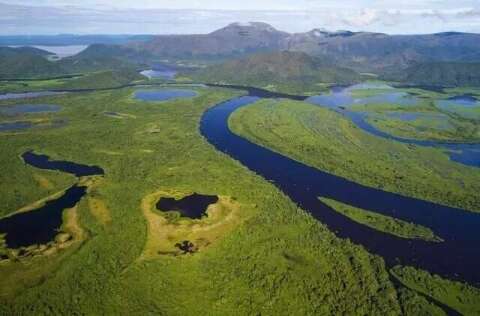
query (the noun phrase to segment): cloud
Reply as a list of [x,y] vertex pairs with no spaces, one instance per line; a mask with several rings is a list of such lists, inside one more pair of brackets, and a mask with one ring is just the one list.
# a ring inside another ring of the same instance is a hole
[[[392,1],[361,0],[333,1],[300,0],[293,6],[299,9],[269,10],[234,10],[232,6],[226,6],[230,9],[206,9],[214,2],[225,5],[225,1],[187,1],[191,4],[198,5],[198,9],[147,9],[143,8],[129,9],[122,8],[134,2],[125,0],[117,1],[101,1],[102,6],[85,6],[90,3],[99,1],[83,0],[82,7],[72,6],[73,1],[35,0],[36,5],[0,4],[0,34],[6,35],[19,34],[95,33],[161,34],[184,33],[207,33],[233,22],[263,21],[271,24],[279,29],[291,32],[301,32],[316,28],[325,28],[330,30],[345,29],[393,33],[428,33],[446,31],[469,31],[480,32],[479,12],[480,8],[471,4],[469,0],[457,0],[458,6],[444,7],[445,1],[426,0],[418,1]],[[167,1],[135,1],[143,6],[165,4]],[[271,0],[264,0],[261,7],[276,7]],[[277,0],[282,7],[295,3],[290,0]],[[187,4],[183,1],[168,1],[178,6]],[[253,8],[254,0],[243,0],[249,7]],[[33,3],[34,1],[17,1],[15,3]],[[401,3],[395,7],[394,2]],[[115,2],[120,4],[113,8]]]

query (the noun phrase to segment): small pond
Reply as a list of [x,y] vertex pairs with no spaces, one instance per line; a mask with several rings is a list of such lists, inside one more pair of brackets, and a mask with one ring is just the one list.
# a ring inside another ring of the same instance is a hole
[[135,92],[135,98],[139,100],[146,101],[165,101],[174,99],[187,98],[191,98],[197,96],[197,92],[191,90],[173,89],[163,90],[143,90]]
[[23,130],[31,128],[34,124],[28,121],[20,121],[16,122],[8,122],[0,123],[0,132],[4,132],[15,131]]
[[33,121],[22,121],[4,122],[0,122],[0,132],[9,132],[25,130],[30,129],[35,127],[42,128],[57,128],[65,126],[68,124],[68,120],[62,119],[57,119],[57,120],[37,122]]
[[19,105],[0,107],[0,113],[11,116],[25,114],[45,113],[52,112],[57,112],[62,108],[58,105],[44,104],[19,104]]
[[176,211],[180,213],[182,217],[186,217],[194,219],[199,219],[206,214],[207,209],[209,205],[214,204],[218,202],[218,196],[208,195],[202,195],[195,193],[178,200],[174,198],[169,198],[163,197],[157,202],[156,207],[158,210],[166,212],[171,211]]
[[48,96],[52,96],[59,95],[67,93],[65,92],[44,91],[40,92],[34,92],[16,93],[12,93],[0,94],[0,101],[3,100],[24,99],[35,98]]

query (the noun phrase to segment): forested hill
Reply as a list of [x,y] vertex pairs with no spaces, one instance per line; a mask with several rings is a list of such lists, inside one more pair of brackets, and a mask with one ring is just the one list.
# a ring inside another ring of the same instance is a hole
[[246,85],[259,87],[274,86],[279,89],[286,89],[290,92],[305,92],[305,90],[314,90],[320,88],[316,85],[323,83],[336,83],[344,84],[353,83],[361,80],[360,75],[352,70],[335,66],[318,58],[312,57],[304,53],[282,51],[284,52],[265,53],[255,54],[248,57],[229,61],[222,64],[211,66],[188,75],[194,80],[198,81],[212,83],[222,83]]
[[56,61],[49,60],[48,56],[53,54],[46,51],[30,47],[11,48],[9,47],[0,47],[0,79],[24,79],[47,78],[95,71],[116,70],[134,70],[144,65],[148,57],[148,53],[136,52],[130,49],[121,46],[111,45],[96,44],[90,46],[79,54]]
[[471,63],[461,62],[431,62],[414,65],[399,73],[390,77],[386,77],[386,79],[391,79],[402,82],[407,84],[418,85],[447,86],[480,86],[480,62]]

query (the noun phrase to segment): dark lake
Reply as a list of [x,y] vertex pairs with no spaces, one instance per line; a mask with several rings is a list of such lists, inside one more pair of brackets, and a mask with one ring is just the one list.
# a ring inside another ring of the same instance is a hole
[[40,169],[51,170],[55,170],[67,173],[69,173],[78,177],[87,176],[100,175],[105,174],[102,168],[96,166],[92,166],[84,165],[72,162],[59,160],[51,160],[47,155],[37,154],[31,151],[27,151],[22,156],[23,160],[28,164],[32,166]]
[[6,233],[5,239],[8,248],[14,249],[39,244],[44,244],[53,241],[58,232],[57,231],[61,226],[63,221],[62,216],[64,210],[75,206],[86,193],[86,187],[75,185],[67,190],[60,198],[47,202],[44,206],[28,212],[15,214],[9,217],[0,219],[0,233]]
[[[275,185],[301,207],[311,213],[313,217],[325,224],[340,238],[347,238],[363,246],[372,253],[382,256],[389,267],[399,264],[414,266],[449,278],[463,280],[475,285],[480,285],[480,233],[480,214],[445,206],[368,187],[305,165],[266,148],[255,144],[231,132],[228,126],[228,118],[235,110],[258,101],[258,97],[248,96],[233,99],[210,108],[202,117],[200,129],[203,136],[220,151],[227,154]],[[404,239],[378,231],[355,222],[337,212],[318,200],[319,196],[330,198],[357,207],[428,227],[445,241],[439,243]]]
[[[86,186],[75,185],[70,188],[59,198],[46,202],[44,206],[34,210],[22,213],[17,213],[7,217],[0,219],[0,234],[6,234],[6,241],[7,247],[13,249],[38,244],[45,244],[54,240],[63,221],[62,216],[64,210],[74,207],[86,193]],[[99,167],[82,165],[71,162],[50,160],[48,156],[36,154],[32,152],[25,152],[22,157],[26,163],[37,168],[49,170],[56,170],[80,176],[104,175],[104,171]]]
[[174,99],[187,98],[191,98],[197,96],[197,92],[191,90],[173,89],[163,90],[143,90],[135,92],[135,98],[139,100],[146,101],[165,101]]
[[211,195],[202,195],[195,193],[178,200],[174,198],[163,197],[156,203],[156,208],[161,211],[176,211],[180,213],[182,217],[186,217],[194,219],[199,219],[206,214],[207,209],[209,205],[214,204],[218,202],[218,197]]

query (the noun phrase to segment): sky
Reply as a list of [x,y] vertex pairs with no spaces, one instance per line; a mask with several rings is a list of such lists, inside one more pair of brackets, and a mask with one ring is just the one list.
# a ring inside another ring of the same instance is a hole
[[0,35],[72,34],[178,34],[207,33],[233,22],[261,21],[287,32],[304,32],[316,28],[331,30],[373,31],[394,34],[432,33],[448,31],[480,32],[480,0],[382,0],[243,0],[239,1],[225,0],[102,0],[98,1],[90,0],[75,1],[67,0],[0,0]]

